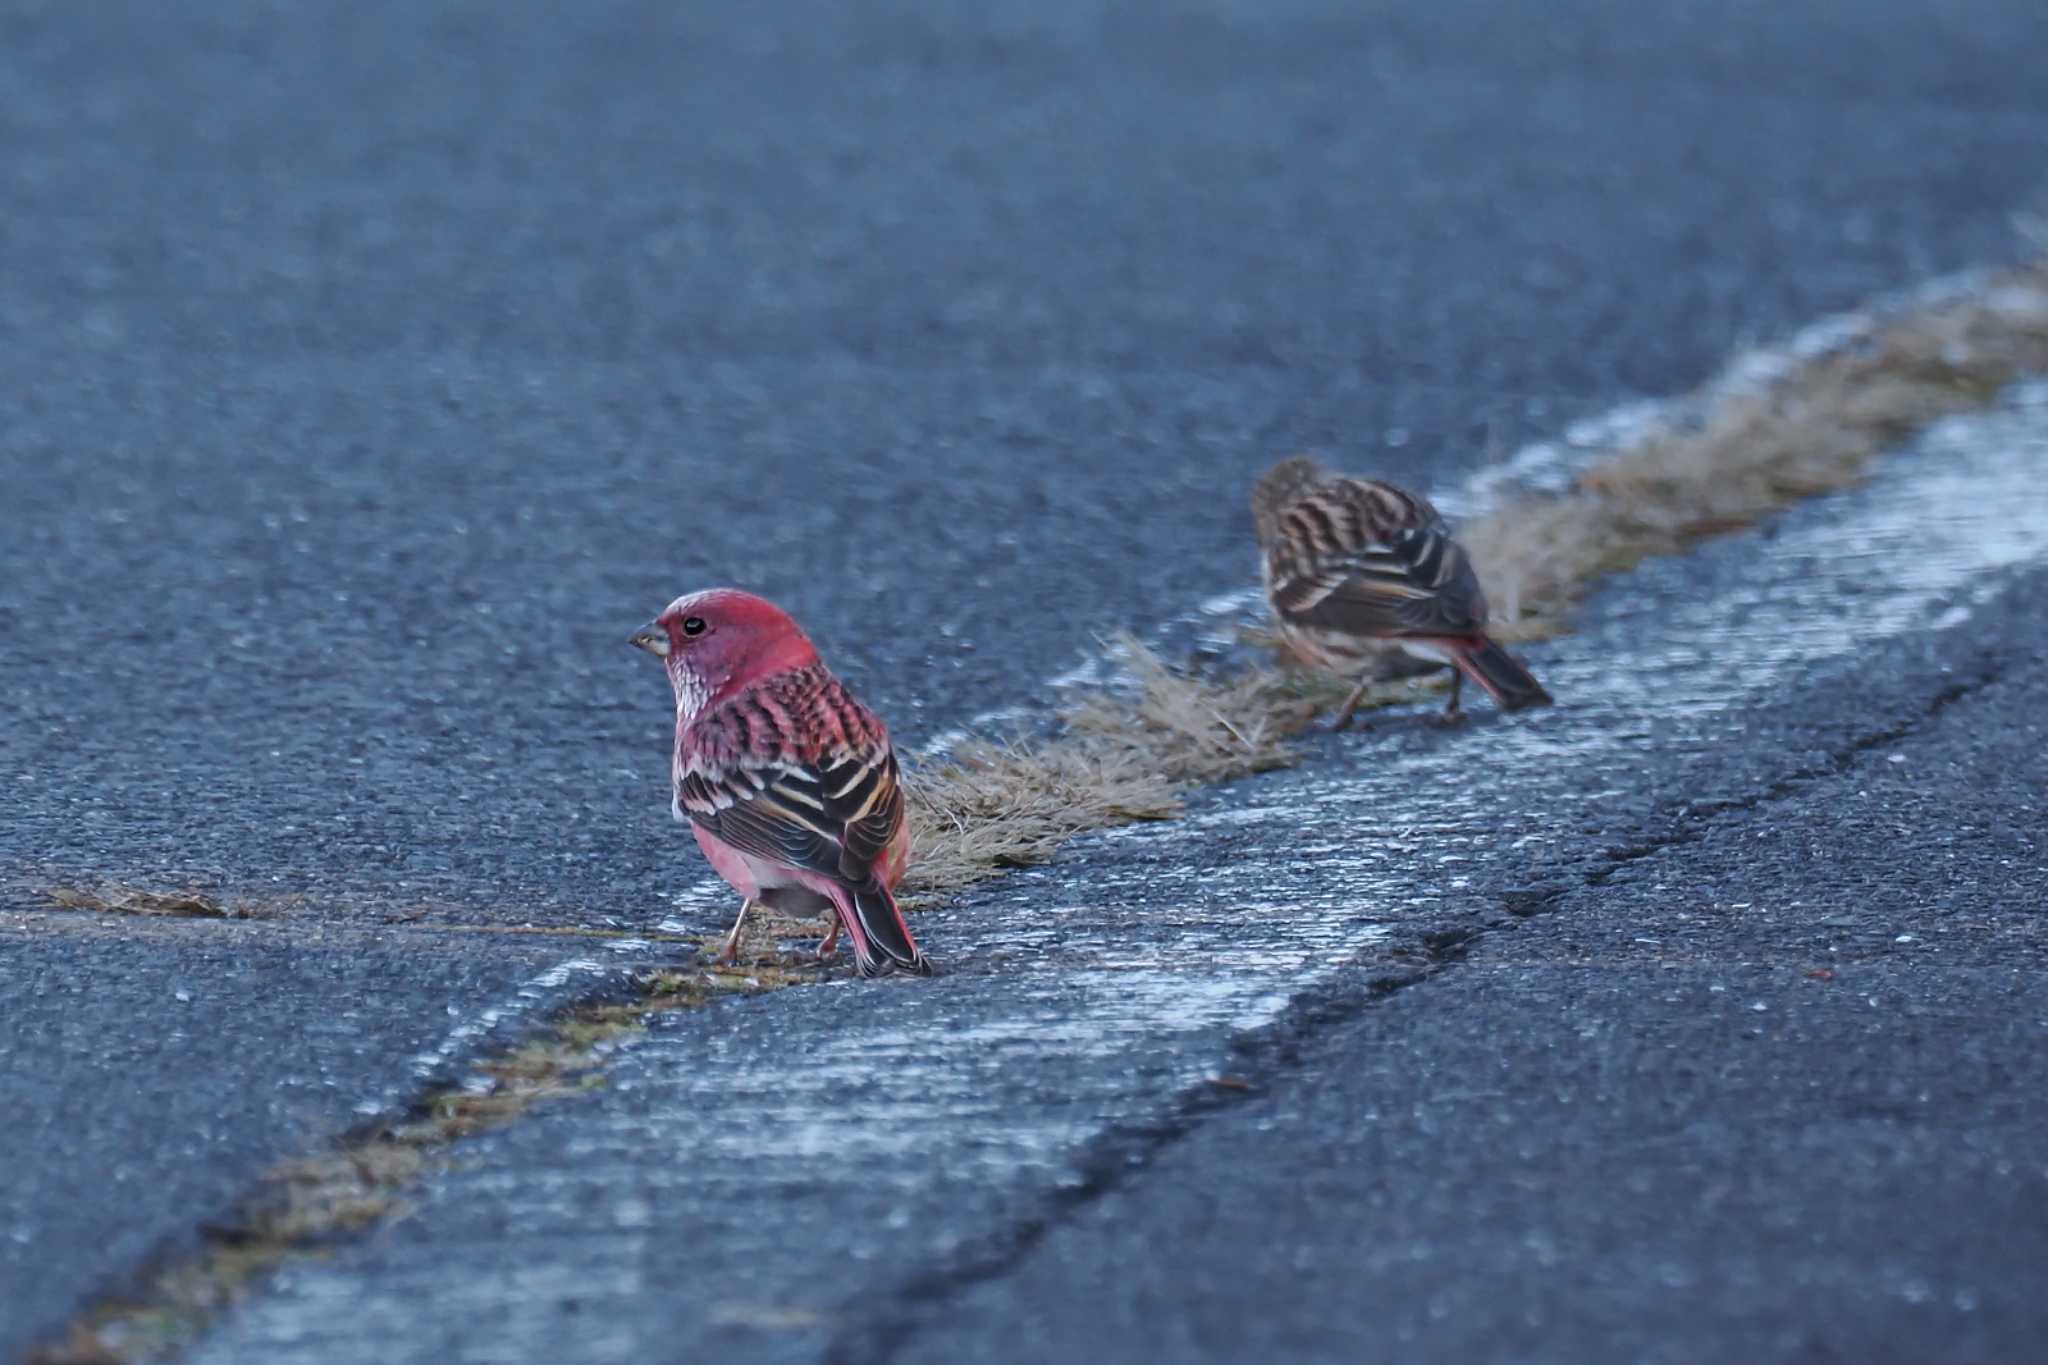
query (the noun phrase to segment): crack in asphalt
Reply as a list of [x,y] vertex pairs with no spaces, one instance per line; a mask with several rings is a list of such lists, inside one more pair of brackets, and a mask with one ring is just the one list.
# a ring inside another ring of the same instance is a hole
[[[1407,988],[1433,980],[1466,959],[1472,949],[1496,931],[1553,911],[1576,883],[1597,889],[1629,864],[1698,842],[1728,821],[1788,800],[1810,784],[1846,773],[1864,756],[1898,744],[1930,727],[1947,709],[1997,684],[2005,670],[1993,653],[1975,659],[1970,676],[1951,680],[1916,700],[1907,714],[1828,748],[1824,758],[1782,772],[1742,797],[1667,804],[1643,823],[1670,822],[1652,836],[1574,856],[1577,871],[1549,884],[1508,889],[1494,896],[1502,914],[1488,922],[1396,929],[1394,939],[1377,942],[1298,996],[1269,1024],[1236,1036],[1226,1046],[1242,1085],[1218,1086],[1213,1079],[1186,1089],[1156,1122],[1107,1132],[1079,1163],[1084,1178],[1072,1188],[1056,1191],[1041,1211],[988,1238],[983,1245],[905,1283],[863,1323],[833,1339],[825,1357],[835,1365],[878,1365],[892,1359],[955,1295],[1008,1273],[1059,1226],[1118,1189],[1140,1179],[1160,1156],[1214,1115],[1266,1093],[1294,1073],[1308,1044]],[[1389,968],[1359,979],[1369,960]]]
[[1867,732],[1829,751],[1824,761],[1791,770],[1749,795],[1681,803],[1676,819],[1684,822],[1642,841],[1609,846],[1599,854],[1605,864],[1584,874],[1584,884],[1595,887],[1605,884],[1623,868],[1666,851],[1696,843],[1711,833],[1722,816],[1747,814],[1795,796],[1809,784],[1846,773],[1863,755],[1896,745],[1921,732],[1951,706],[1998,683],[2003,671],[1994,661],[1985,660],[1980,674],[1971,680],[1951,682],[1930,695],[1914,715]]
[[[896,1287],[889,1306],[830,1343],[823,1356],[830,1365],[886,1365],[953,1298],[974,1286],[1003,1278],[1061,1226],[1107,1196],[1141,1179],[1163,1154],[1216,1115],[1263,1097],[1298,1073],[1310,1044],[1409,988],[1430,982],[1466,961],[1473,949],[1499,931],[1553,911],[1571,888],[1558,884],[1495,893],[1507,915],[1482,923],[1397,930],[1394,938],[1365,945],[1334,973],[1294,998],[1276,1020],[1233,1037],[1226,1046],[1227,1066],[1220,1074],[1186,1088],[1156,1120],[1111,1128],[1076,1159],[1079,1183],[1052,1192],[1043,1210],[989,1236],[983,1245]],[[1844,774],[1864,755],[1891,747],[1923,731],[1952,706],[1997,684],[2004,672],[1996,659],[1984,659],[1975,677],[1948,683],[1929,694],[1911,716],[1870,730],[1830,750],[1825,761],[1796,768],[1739,797],[1685,805],[1686,825],[1640,843],[1610,847],[1582,856],[1581,885],[1598,888],[1623,866],[1700,841],[1729,818],[1749,814],[1791,797],[1815,781]]]
[[[1408,988],[1430,981],[1465,961],[1473,949],[1498,931],[1553,911],[1568,887],[1519,888],[1497,894],[1509,916],[1476,925],[1441,926],[1402,933],[1399,941],[1369,944],[1336,973],[1290,1003],[1280,1019],[1231,1039],[1227,1052],[1232,1064],[1223,1075],[1189,1088],[1154,1122],[1124,1126],[1103,1135],[1077,1163],[1081,1183],[1056,1192],[1044,1212],[1021,1221],[954,1263],[917,1276],[896,1289],[896,1306],[827,1348],[829,1365],[884,1365],[950,1297],[1008,1273],[1062,1224],[1105,1196],[1143,1177],[1158,1157],[1214,1115],[1259,1098],[1297,1073],[1308,1045]],[[1743,797],[1687,806],[1688,825],[1649,842],[1599,850],[1584,861],[1605,860],[1581,873],[1581,884],[1597,888],[1624,865],[1702,840],[1726,817],[1748,814],[1792,796],[1811,782],[1843,774],[1863,755],[1895,745],[1922,731],[1952,705],[1998,683],[2003,670],[1988,660],[1977,677],[1948,684],[1929,695],[1915,715],[1858,736],[1830,751],[1827,761],[1794,769]]]
[[1407,943],[1376,942],[1366,945],[1322,981],[1292,999],[1276,1020],[1233,1036],[1226,1047],[1227,1069],[1184,1089],[1156,1120],[1115,1125],[1091,1143],[1074,1161],[1078,1182],[1052,1191],[1043,1210],[988,1236],[983,1245],[894,1288],[890,1305],[853,1330],[830,1341],[822,1356],[829,1365],[880,1365],[892,1358],[948,1300],[975,1285],[1001,1278],[1021,1262],[1056,1229],[1104,1197],[1142,1177],[1158,1158],[1213,1116],[1259,1098],[1299,1068],[1306,1045],[1402,991],[1429,980],[1461,960],[1482,935],[1477,928],[1414,931]]

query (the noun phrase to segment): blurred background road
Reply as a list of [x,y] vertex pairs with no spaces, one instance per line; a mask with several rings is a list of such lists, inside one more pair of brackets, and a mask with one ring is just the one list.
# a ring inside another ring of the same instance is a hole
[[[686,588],[733,581],[777,598],[912,743],[993,708],[1031,704],[1111,626],[1145,627],[1250,578],[1248,479],[1274,453],[1310,447],[1426,487],[1620,402],[1697,384],[1735,346],[1949,269],[2013,256],[2012,219],[2048,169],[2048,11],[2025,1],[1733,6],[368,3],[316,13],[282,5],[0,4],[0,1351],[20,1350],[159,1249],[178,1246],[269,1166],[465,1062],[618,964],[657,957],[522,930],[706,928],[718,913],[675,900],[702,871],[668,820],[667,699],[659,673],[623,637]],[[952,1262],[1031,1201],[948,1204],[954,1222],[824,1297],[881,1315],[730,1316],[728,1350],[856,1359],[899,1349]],[[1237,1036],[1227,1011],[1163,1044],[1158,1070],[1129,1088],[1130,1058],[1113,1047],[1029,1083],[1065,1094],[1116,1083],[1116,1105],[1080,1115],[1060,1152],[1176,1103],[1181,1076]],[[258,917],[169,923],[52,911],[51,886],[201,886]],[[1851,688],[1821,693],[1820,749],[1886,731],[1941,693],[1948,660],[1898,670],[1896,715]],[[828,1011],[831,1029],[904,1009],[902,991],[767,1000],[735,1031],[768,1068],[800,1015]],[[1424,1052],[1492,1035],[1513,1008],[1430,994],[1389,1013]],[[1995,748],[1972,783],[1999,810],[2036,810],[2040,772]],[[590,1360],[672,1339],[673,1320],[564,1331]],[[797,1181],[764,1194],[776,1246],[835,1211]],[[2039,1199],[2039,1125],[2007,1125],[1986,1169],[2031,1172]],[[2022,688],[2044,628],[2015,612],[1995,637]],[[1382,1045],[1346,1034],[1307,1073],[1371,1085],[1352,1062]],[[679,1195],[648,1214],[705,1259],[700,1210]],[[999,976],[976,976],[969,909],[946,918],[967,986],[1000,995]],[[1286,1227],[1205,1226],[1232,1246],[1291,1245]],[[1248,1339],[1215,1326],[1183,1356],[1235,1358]],[[1462,1216],[1414,1168],[1421,1225]],[[1988,1067],[2024,1076],[2025,1036],[1989,1043]],[[1682,750],[1644,760],[1675,793],[1694,777]],[[1967,1219],[1976,1199],[2012,1187],[1959,1186],[1933,1215]],[[1799,1248],[1753,1263],[1755,1285],[1784,1283]],[[1311,1209],[1257,1209],[1317,1246]],[[1354,1322],[1301,1357],[1356,1358]],[[996,997],[948,996],[964,1028]]]

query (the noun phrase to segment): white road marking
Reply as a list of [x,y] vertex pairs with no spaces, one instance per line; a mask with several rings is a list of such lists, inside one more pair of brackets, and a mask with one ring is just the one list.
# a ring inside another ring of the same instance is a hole
[[555,991],[578,976],[617,975],[621,970],[617,965],[577,958],[553,965],[523,984],[507,1002],[487,1007],[461,1019],[436,1046],[416,1054],[412,1060],[411,1080],[359,1101],[353,1108],[359,1115],[372,1116],[394,1112],[413,1099],[417,1081],[448,1076],[461,1059],[475,1055],[479,1044],[511,1025],[553,1008]]

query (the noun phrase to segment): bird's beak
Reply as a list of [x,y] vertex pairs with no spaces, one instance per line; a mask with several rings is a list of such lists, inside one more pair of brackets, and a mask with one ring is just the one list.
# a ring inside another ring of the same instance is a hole
[[651,622],[630,637],[629,643],[659,657],[665,657],[671,652],[667,632],[657,623]]

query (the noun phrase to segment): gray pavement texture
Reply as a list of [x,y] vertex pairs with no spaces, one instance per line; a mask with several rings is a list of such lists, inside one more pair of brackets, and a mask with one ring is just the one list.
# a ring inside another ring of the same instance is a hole
[[[443,1044],[453,1015],[471,1015],[509,1001],[552,962],[528,950],[478,954],[463,942],[414,940],[400,945],[228,929],[201,934],[105,923],[46,925],[31,921],[5,941],[8,964],[0,979],[0,1106],[8,1116],[7,1179],[0,1183],[0,1227],[6,1230],[3,1322],[11,1335],[54,1329],[83,1288],[81,1274],[140,1265],[168,1237],[228,1208],[281,1153],[311,1147],[363,1118],[358,1106],[378,1096],[336,1078],[375,1075],[409,1079],[415,1059]],[[223,1084],[253,1074],[262,1083],[224,1100]]]
[[1797,780],[1733,788],[1749,797],[1608,862],[1543,913],[1486,936],[1455,970],[1357,1017],[1298,1038],[1253,1099],[1203,1123],[1127,1182],[1044,1236],[1009,1272],[946,1297],[942,1317],[891,1358],[916,1362],[1043,1359],[1579,1361],[2020,1361],[2033,1358],[2048,1322],[2031,1268],[2048,1260],[2048,920],[2048,757],[2048,655],[2030,627],[2044,576],[2036,573],[1928,665],[1911,647],[1861,663],[1903,670],[1926,707]]
[[[1411,716],[1324,743],[1324,761],[1210,794],[1188,820],[1081,840],[1045,874],[983,889],[931,923],[961,955],[952,975],[908,989],[827,986],[672,1019],[619,1053],[604,1092],[478,1142],[404,1221],[322,1263],[295,1265],[194,1355],[196,1365],[372,1358],[388,1362],[635,1361],[650,1351],[746,1360],[1352,1360],[1384,1354],[1451,1360],[1723,1360],[2020,1359],[2047,1325],[2028,1270],[2048,1252],[2048,1101],[2041,1080],[2043,893],[2048,891],[2042,641],[2024,627],[2048,573],[2048,491],[2029,491],[2048,448],[2048,384],[2011,415],[1943,429],[1871,487],[1626,579],[1589,608],[1579,635],[1534,653],[1560,708],[1447,735]],[[1852,713],[1811,701],[1854,691]]]
[[[263,1167],[380,1108],[646,953],[494,928],[654,927],[699,866],[667,821],[663,684],[622,637],[680,589],[735,580],[784,601],[907,739],[1035,697],[1104,627],[1160,620],[1246,579],[1244,482],[1275,451],[1306,445],[1426,486],[1622,399],[1688,388],[1731,347],[1930,274],[2012,254],[2009,219],[2041,181],[2048,101],[2035,75],[2048,21],[2038,4],[1685,7],[1309,4],[730,6],[367,3],[323,15],[263,4],[17,4],[0,9],[0,679],[0,1098],[0,1353],[16,1351],[222,1208]],[[158,925],[48,912],[49,884],[93,880],[214,887],[274,918]],[[1115,1048],[1038,1082],[1047,1095],[1178,1093],[1234,1003],[1136,1071]],[[1786,747],[1863,733],[1906,678],[1811,696],[1736,747],[1766,771]],[[1664,754],[1601,825],[1646,844],[1679,797],[1761,791]],[[887,1015],[909,996],[837,988],[743,1007],[762,1012],[749,1065],[774,1061],[782,1011]],[[977,934],[973,899],[932,927],[966,975],[1016,958]],[[2032,770],[1985,766],[1987,809],[2035,799]],[[1480,1014],[1445,1008],[1435,1048],[1481,1047]],[[980,1238],[993,1206],[964,1199],[938,1236]],[[1127,871],[1132,908],[1178,850]],[[887,1340],[896,1307],[832,1341]],[[1105,924],[1070,906],[1061,931],[1091,942]],[[2000,647],[2026,649],[2041,627],[2016,614]],[[1643,995],[1627,1028],[1676,1027]],[[1876,884],[1930,871],[1869,863]]]

